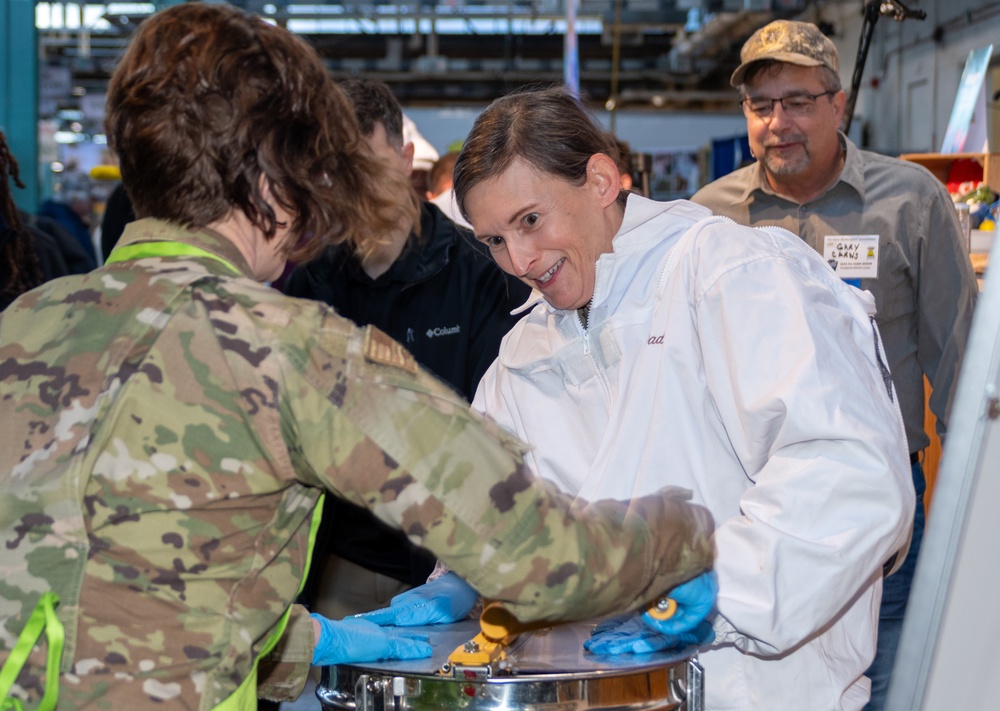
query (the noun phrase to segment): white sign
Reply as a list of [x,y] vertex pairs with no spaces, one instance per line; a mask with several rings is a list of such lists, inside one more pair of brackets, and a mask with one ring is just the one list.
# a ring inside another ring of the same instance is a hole
[[984,150],[987,141],[986,128],[986,101],[984,80],[992,54],[993,44],[971,51],[966,62],[952,109],[941,150],[942,153],[974,152]]

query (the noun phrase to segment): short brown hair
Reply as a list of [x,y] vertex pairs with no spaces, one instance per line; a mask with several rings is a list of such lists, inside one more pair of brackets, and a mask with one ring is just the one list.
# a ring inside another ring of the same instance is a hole
[[[377,124],[381,124],[385,132],[387,143],[400,155],[404,145],[403,115],[401,106],[389,86],[384,82],[378,80],[363,78],[349,78],[339,82],[339,86],[344,92],[353,107],[355,117],[362,135],[371,139]],[[396,199],[402,202],[409,202],[413,209],[413,219],[409,222],[411,231],[419,237],[421,231],[420,216],[420,199],[411,180],[403,187],[399,188]],[[378,251],[373,243],[369,248],[360,247],[355,251],[362,260]]]
[[355,116],[363,136],[371,136],[377,123],[382,124],[389,144],[399,152],[404,144],[403,117],[401,106],[388,85],[381,81],[363,78],[350,78],[339,81],[339,85],[353,105]]
[[304,260],[328,245],[350,240],[360,251],[414,209],[395,198],[405,186],[398,177],[388,175],[360,135],[351,105],[333,82],[315,51],[300,38],[228,4],[185,3],[158,12],[140,25],[109,84],[106,124],[110,145],[120,159],[122,178],[138,217],[153,217],[199,229],[220,220],[235,210],[241,211],[271,239],[279,226],[261,188],[267,183],[275,200],[293,215],[292,234],[304,239],[287,254],[291,259]]
[[[529,89],[519,90],[493,101],[477,118],[469,135],[465,141],[454,168],[454,188],[457,204],[468,220],[464,202],[470,189],[481,182],[498,176],[510,167],[516,159],[522,159],[544,173],[561,178],[577,186],[585,183],[588,161],[594,154],[603,153],[618,162],[619,151],[614,136],[604,129],[577,98],[562,86],[543,89]],[[628,196],[623,193],[619,198],[623,201]]]

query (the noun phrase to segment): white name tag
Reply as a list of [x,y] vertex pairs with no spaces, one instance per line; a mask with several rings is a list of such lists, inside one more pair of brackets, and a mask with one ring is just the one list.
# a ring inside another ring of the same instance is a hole
[[877,278],[878,268],[879,235],[832,235],[824,237],[824,258],[841,279],[862,278]]

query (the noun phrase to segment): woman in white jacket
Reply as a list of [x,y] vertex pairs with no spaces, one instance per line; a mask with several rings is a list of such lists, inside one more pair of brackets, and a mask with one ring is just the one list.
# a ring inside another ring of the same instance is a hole
[[[530,461],[538,473],[587,499],[635,497],[672,483],[686,488],[715,515],[718,589],[714,642],[700,654],[706,673],[706,707],[712,711],[862,709],[869,695],[864,672],[873,657],[882,577],[907,546],[915,503],[903,430],[868,294],[843,283],[813,250],[785,230],[744,228],[686,201],[661,203],[620,192],[612,139],[565,90],[517,93],[495,101],[477,120],[454,170],[457,202],[500,267],[534,287],[529,312],[506,337],[497,360],[481,382],[473,405],[531,444]],[[639,624],[599,635],[590,651],[619,651]]]

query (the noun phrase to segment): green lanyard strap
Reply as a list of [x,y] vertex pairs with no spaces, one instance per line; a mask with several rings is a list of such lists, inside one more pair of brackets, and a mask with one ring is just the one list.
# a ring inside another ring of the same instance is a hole
[[104,263],[107,264],[149,257],[166,257],[189,256],[210,258],[223,264],[236,274],[241,274],[240,270],[224,258],[212,252],[196,246],[174,241],[160,241],[131,244],[115,247]]
[[46,688],[42,699],[38,707],[38,711],[53,711],[56,707],[58,696],[60,662],[64,643],[64,627],[54,612],[59,600],[58,596],[52,592],[47,592],[42,595],[24,627],[0,672],[0,711],[23,711],[23,706],[20,700],[9,696],[9,692],[44,629],[48,645],[46,671]]

